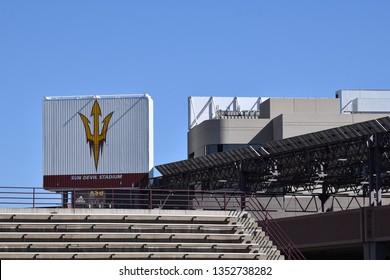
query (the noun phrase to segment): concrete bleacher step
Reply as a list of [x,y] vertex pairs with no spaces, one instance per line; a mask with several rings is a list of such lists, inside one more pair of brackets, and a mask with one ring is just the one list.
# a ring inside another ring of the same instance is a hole
[[117,242],[113,243],[99,242],[80,242],[76,243],[56,242],[38,242],[34,243],[30,242],[20,242],[18,243],[0,243],[0,252],[70,252],[77,252],[81,251],[86,252],[217,252],[252,253],[256,253],[261,252],[260,247],[256,244],[242,244],[220,243],[139,243]]
[[267,255],[260,253],[248,253],[244,254],[240,253],[189,253],[155,252],[151,253],[127,252],[123,253],[119,252],[111,253],[113,252],[103,253],[88,252],[72,253],[30,253],[26,252],[9,254],[9,253],[0,252],[0,259],[5,260],[30,260],[34,259],[49,260],[70,260],[74,259],[85,260],[114,259],[118,260],[143,259],[197,259],[201,260],[210,259],[243,260],[263,260],[267,259]]
[[221,216],[205,215],[198,214],[196,215],[171,215],[149,214],[136,214],[132,215],[128,214],[70,214],[56,213],[54,212],[49,214],[37,213],[26,213],[22,214],[0,213],[0,222],[27,222],[31,221],[40,222],[128,222],[139,222],[170,223],[183,223],[181,222],[204,224],[208,224],[212,223],[217,224],[233,224],[237,222],[238,218],[234,217],[219,215]]
[[152,232],[176,232],[183,233],[181,232],[194,233],[233,233],[242,232],[245,228],[242,226],[226,224],[179,224],[131,223],[75,223],[41,222],[10,222],[8,223],[0,224],[0,232],[41,232],[52,231],[75,232]]
[[284,259],[284,255],[283,257],[280,252],[277,248],[265,233],[258,225],[257,221],[250,216],[250,215],[245,214],[238,220],[239,224],[244,226],[245,228],[245,232],[252,234],[252,239],[254,243],[258,244],[260,248],[260,252],[267,254],[269,257],[269,259]]
[[250,241],[250,234],[221,234],[199,233],[136,233],[114,232],[116,233],[108,232],[0,232],[0,242],[9,241],[15,242],[38,241],[60,241],[64,242],[69,241],[77,241],[81,242],[90,241],[92,242],[97,241],[113,241],[117,240],[129,242],[154,241],[175,242],[234,242],[238,243]]
[[36,209],[29,213],[20,210],[15,213],[0,213],[0,259],[154,259],[283,259],[280,251],[276,248],[250,215],[245,212],[204,211],[150,210],[120,210],[116,209],[100,211],[83,209]]

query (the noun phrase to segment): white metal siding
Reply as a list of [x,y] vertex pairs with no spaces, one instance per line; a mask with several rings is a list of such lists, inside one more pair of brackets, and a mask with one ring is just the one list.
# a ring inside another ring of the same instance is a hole
[[[98,174],[135,173],[149,173],[153,166],[153,125],[152,102],[151,97],[145,96],[109,98],[52,98],[44,100],[44,143],[44,175]],[[99,132],[103,127],[102,121],[109,113],[114,112],[108,126],[106,141],[100,156],[97,171],[95,167],[94,159],[87,142],[85,129],[79,113],[83,113],[89,120],[92,134],[94,123],[91,112],[95,99],[100,104],[101,114],[99,121]]]
[[[338,94],[340,101],[340,107],[341,113],[356,113],[356,107],[360,107],[365,110],[368,106],[361,104],[363,103],[357,104],[354,100],[358,99],[362,99],[362,101],[366,101],[369,99],[386,99],[390,98],[390,90],[340,90],[336,92]],[[373,107],[372,112],[386,112],[389,110],[385,108],[384,111],[381,107],[376,108],[379,104],[379,102],[373,101],[374,103],[369,106]]]
[[193,96],[188,97],[188,130],[191,130],[194,126],[198,125],[204,121],[212,119],[216,117],[216,111],[220,110],[241,111],[249,110],[250,111],[259,111],[261,103],[268,99],[267,97],[211,97]]
[[351,103],[353,104],[352,108],[352,112],[355,113],[379,113],[390,112],[390,98],[357,98]]

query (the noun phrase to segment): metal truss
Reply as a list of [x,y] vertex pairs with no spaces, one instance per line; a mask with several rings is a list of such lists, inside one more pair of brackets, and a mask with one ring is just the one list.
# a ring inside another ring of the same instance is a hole
[[368,175],[367,146],[363,138],[358,141],[350,141],[343,143],[335,143],[318,147],[297,150],[293,150],[287,153],[272,155],[267,159],[249,161],[245,167],[245,171],[248,175],[248,181],[254,191],[273,192],[276,190],[286,193],[306,192],[313,193],[320,191],[330,194],[346,192],[352,192],[355,194],[362,194],[362,188]]
[[[335,129],[316,135],[317,140],[310,144],[310,135],[280,143],[286,145],[278,151],[279,143],[271,143],[269,147],[274,148],[273,152],[268,152],[263,148],[258,149],[254,156],[242,158],[235,158],[228,154],[223,154],[223,162],[219,164],[211,164],[205,168],[194,168],[193,166],[199,162],[189,160],[177,166],[187,168],[186,172],[174,172],[154,179],[154,183],[150,185],[151,188],[168,189],[177,189],[186,188],[208,190],[229,189],[242,191],[248,194],[254,194],[265,197],[270,195],[275,199],[279,195],[294,197],[313,196],[311,203],[319,203],[322,212],[326,210],[330,200],[335,205],[340,204],[337,208],[344,210],[350,208],[350,203],[341,205],[339,197],[369,198],[369,205],[381,204],[381,197],[390,196],[390,129],[372,133],[362,133],[363,129],[373,123],[356,126],[352,132],[348,126],[343,133],[355,133],[354,137],[342,137],[337,141],[331,141],[327,139],[318,140],[318,136],[331,134],[336,138]],[[306,211],[310,208],[301,203],[300,211]],[[207,163],[207,155],[202,161]],[[361,199],[358,203],[352,204],[361,205]],[[294,146],[296,142],[301,145]],[[302,201],[295,200],[298,204]],[[287,149],[288,144],[292,147]],[[313,212],[319,210],[314,208]]]

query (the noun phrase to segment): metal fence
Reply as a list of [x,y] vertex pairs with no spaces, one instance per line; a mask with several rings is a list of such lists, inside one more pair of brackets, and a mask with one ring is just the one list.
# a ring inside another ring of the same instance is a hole
[[62,207],[61,194],[54,193],[46,191],[41,188],[35,187],[0,187],[0,208],[41,208]]

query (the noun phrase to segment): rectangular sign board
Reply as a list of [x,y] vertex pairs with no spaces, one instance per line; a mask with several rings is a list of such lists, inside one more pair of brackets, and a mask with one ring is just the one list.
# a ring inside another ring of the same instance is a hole
[[44,170],[43,183],[44,189],[51,190],[93,189],[110,188],[127,188],[138,187],[142,181],[147,179],[153,168],[153,102],[149,95],[104,96],[78,97],[46,97],[44,101],[43,120],[43,146]]

